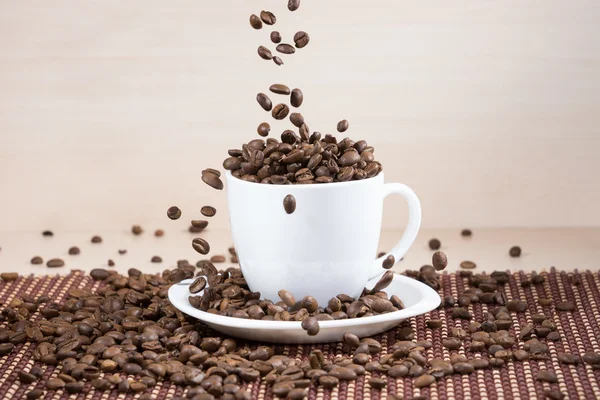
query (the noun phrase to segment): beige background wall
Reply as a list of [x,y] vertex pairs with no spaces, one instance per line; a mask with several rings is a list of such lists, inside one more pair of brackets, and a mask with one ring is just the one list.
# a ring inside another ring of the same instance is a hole
[[[286,0],[152,1],[0,1],[0,230],[34,230],[50,227],[57,230],[120,230],[134,222],[164,226],[167,205],[179,204],[191,218],[203,204],[225,205],[225,194],[211,190],[199,181],[201,168],[219,166],[228,149],[255,137],[255,128],[266,116],[254,101],[255,95],[276,81],[304,89],[306,100],[302,110],[311,128],[330,133],[339,119],[350,119],[350,137],[371,142],[385,167],[387,180],[408,183],[422,199],[425,227],[563,226],[600,226],[600,2],[593,0],[464,1],[304,0],[296,14],[285,10]],[[299,28],[309,32],[313,41],[280,68],[256,56],[257,45],[267,43],[269,30],[253,31],[247,22],[249,14],[265,8],[274,11],[280,19],[276,27],[288,40]],[[385,227],[395,227],[404,214],[403,204],[388,200]],[[227,226],[224,207],[214,224]],[[272,124],[280,132],[287,126]]]

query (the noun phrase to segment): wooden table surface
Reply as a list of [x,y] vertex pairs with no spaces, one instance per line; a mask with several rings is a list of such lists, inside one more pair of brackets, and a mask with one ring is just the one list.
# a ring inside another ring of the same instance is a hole
[[[0,272],[18,272],[24,274],[66,274],[71,269],[89,270],[100,267],[106,267],[109,259],[115,261],[114,269],[124,273],[133,266],[146,272],[159,272],[166,268],[174,268],[178,259],[187,259],[194,262],[203,258],[191,248],[191,239],[200,235],[211,243],[211,256],[221,254],[229,256],[227,250],[232,244],[229,231],[209,229],[199,235],[183,231],[166,229],[163,237],[155,237],[149,229],[140,236],[135,236],[128,230],[108,232],[54,232],[54,237],[43,237],[41,232],[18,232],[0,231]],[[594,270],[598,268],[600,257],[600,228],[580,229],[475,229],[471,238],[460,237],[460,229],[424,229],[403,260],[396,264],[393,270],[400,272],[405,269],[416,269],[431,261],[432,252],[426,244],[434,236],[442,241],[442,250],[447,254],[449,261],[448,271],[457,270],[461,261],[470,260],[477,264],[476,271],[511,270],[542,270],[554,266],[562,270]],[[38,254],[46,261],[51,258],[62,258],[66,264],[63,268],[50,269],[44,265],[30,265],[30,259]],[[399,231],[383,231],[379,247],[382,251],[391,247],[400,235]],[[518,258],[509,258],[508,251],[513,244],[522,247],[522,256]],[[81,250],[81,254],[76,256],[68,255],[68,248],[77,245]],[[99,244],[92,244],[89,239],[96,234],[102,236],[103,242]],[[151,263],[150,259],[157,254],[163,259],[163,263]],[[118,249],[127,249],[127,255],[118,254]]]

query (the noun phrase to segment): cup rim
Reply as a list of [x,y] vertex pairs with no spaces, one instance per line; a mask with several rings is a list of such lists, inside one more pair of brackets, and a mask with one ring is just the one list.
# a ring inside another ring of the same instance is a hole
[[335,187],[343,187],[353,185],[365,184],[369,182],[373,182],[378,179],[384,181],[384,172],[382,171],[374,177],[361,180],[356,180],[344,182],[333,182],[321,184],[301,184],[285,185],[263,184],[255,182],[250,182],[237,178],[232,175],[231,171],[227,170],[225,173],[228,182],[235,180],[235,182],[244,185],[267,188],[272,189],[285,187],[290,188],[290,186],[294,188],[294,190],[320,190],[334,186]]

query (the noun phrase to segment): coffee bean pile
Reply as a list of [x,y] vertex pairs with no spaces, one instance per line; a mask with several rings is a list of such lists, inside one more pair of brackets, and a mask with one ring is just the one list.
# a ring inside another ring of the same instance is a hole
[[[272,31],[269,36],[272,43],[277,45],[275,50],[281,54],[290,55],[295,53],[297,49],[302,49],[309,43],[310,39],[309,35],[303,31],[299,31],[293,36],[294,45],[286,43],[281,43],[283,39],[281,35],[278,31]],[[275,25],[277,22],[277,18],[272,12],[263,10],[261,11],[259,16],[252,14],[249,19],[250,26],[256,30],[261,30],[264,25],[271,26]],[[280,66],[284,64],[283,60],[279,57],[274,55],[270,49],[264,46],[259,46],[257,51],[260,58],[267,60],[273,60],[276,65]],[[288,5],[288,9],[291,11],[296,11],[300,5],[300,0],[289,0]]]
[[[0,357],[11,353],[16,345],[27,342],[37,343],[33,357],[37,364],[28,370],[19,371],[18,378],[25,385],[45,379],[44,365],[58,366],[58,377],[45,380],[46,391],[63,390],[69,393],[81,393],[87,380],[98,391],[111,390],[140,393],[141,399],[151,398],[148,392],[158,381],[167,380],[178,386],[188,386],[187,399],[248,399],[251,394],[244,389],[244,384],[264,380],[276,396],[299,400],[306,396],[306,388],[312,384],[333,388],[343,381],[353,381],[368,372],[379,374],[367,381],[372,388],[380,389],[386,386],[386,376],[394,378],[413,377],[414,387],[426,387],[447,376],[471,374],[480,369],[503,368],[516,361],[551,359],[547,342],[561,339],[552,315],[531,314],[532,323],[520,326],[518,337],[510,333],[514,313],[524,313],[528,308],[525,300],[506,298],[503,289],[509,277],[506,272],[474,275],[471,270],[460,272],[471,286],[457,298],[447,296],[440,307],[452,310],[450,318],[469,321],[467,328],[449,327],[442,341],[444,347],[453,352],[448,359],[427,357],[426,350],[432,347],[432,341],[414,341],[415,334],[410,325],[397,330],[397,341],[381,357],[382,344],[371,338],[360,339],[349,331],[343,336],[346,354],[327,359],[320,350],[312,350],[305,361],[283,355],[283,346],[265,346],[249,347],[230,338],[211,336],[203,325],[176,310],[167,299],[168,288],[176,282],[202,274],[190,287],[191,292],[212,292],[217,300],[205,302],[208,311],[224,315],[234,308],[237,317],[273,320],[286,320],[293,315],[305,314],[302,326],[311,333],[318,329],[319,315],[332,315],[338,307],[350,318],[349,313],[372,312],[377,307],[389,308],[389,301],[381,290],[385,288],[385,279],[358,300],[337,296],[318,314],[319,305],[311,297],[296,301],[289,292],[281,290],[279,303],[262,302],[247,290],[240,270],[231,268],[219,271],[209,262],[201,260],[196,267],[182,259],[176,268],[152,276],[131,268],[126,276],[101,268],[90,272],[91,278],[104,283],[95,293],[86,288],[69,290],[67,301],[56,305],[48,295],[36,298],[28,294],[12,300],[1,313],[4,328],[0,328]],[[580,355],[562,351],[555,356],[564,365],[584,363],[600,369],[600,355],[592,351]],[[489,311],[482,321],[475,321],[467,306],[478,302],[487,303]],[[534,379],[550,383],[558,382],[554,371],[542,368],[535,372]],[[469,358],[455,352],[468,345],[471,352],[489,354],[486,358]],[[440,318],[426,321],[427,329],[436,330],[443,329],[444,323]],[[571,302],[556,303],[557,312],[567,312],[577,307]],[[526,285],[544,284],[544,276],[534,275]],[[27,395],[30,400],[44,395],[44,390],[34,389]],[[0,277],[9,282],[18,278],[17,273],[3,273]],[[562,398],[560,391],[546,390],[549,398]],[[203,302],[204,296],[191,296]],[[545,299],[544,305],[552,304]]]
[[[232,172],[233,176],[249,182],[280,185],[287,184],[315,184],[367,179],[375,176],[383,170],[381,164],[374,159],[374,148],[362,140],[355,142],[348,138],[339,141],[333,136],[327,133],[323,138],[320,132],[309,133],[309,129],[300,113],[292,113],[289,120],[299,126],[299,134],[290,129],[281,133],[281,141],[274,138],[262,139],[255,139],[243,145],[241,149],[232,149],[228,151],[230,157],[224,160],[223,168]],[[280,104],[272,108],[275,119],[285,118],[289,112],[288,105]],[[271,102],[265,94],[257,97],[262,107],[271,110]],[[259,132],[267,132],[270,128],[263,124],[259,127]]]
[[[246,319],[277,321],[302,321],[302,327],[311,335],[316,335],[319,331],[318,321],[325,321],[365,317],[401,310],[405,307],[400,299],[394,295],[389,298],[383,290],[392,282],[394,273],[390,271],[386,272],[372,290],[365,289],[361,297],[356,299],[344,294],[339,295],[331,299],[327,305],[319,305],[315,298],[311,296],[307,296],[300,300],[296,300],[290,292],[283,289],[278,292],[280,300],[276,302],[268,299],[261,300],[260,292],[252,292],[248,287],[240,269],[232,268],[219,272],[211,262],[201,261],[197,266],[200,270],[199,275],[189,288],[191,294],[195,294],[204,289],[202,296],[190,296],[189,301],[192,306],[203,311],[223,316]],[[194,266],[187,266],[185,273],[174,271],[178,275],[174,280],[184,279],[194,276]],[[206,284],[210,286],[205,289]]]

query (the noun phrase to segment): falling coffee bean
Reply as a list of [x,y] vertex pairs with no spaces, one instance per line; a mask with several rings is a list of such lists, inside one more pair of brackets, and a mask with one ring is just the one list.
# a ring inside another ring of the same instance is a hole
[[289,112],[289,108],[287,105],[283,104],[279,104],[272,108],[272,117],[277,120],[282,120],[286,118],[288,116]]
[[465,237],[469,237],[472,236],[472,231],[469,229],[463,229],[461,232],[461,236]]
[[202,181],[213,188],[218,190],[222,190],[224,186],[223,183],[217,174],[216,174],[212,171],[207,169],[202,171]]
[[289,11],[296,11],[300,6],[300,0],[288,0],[288,4],[287,6]]
[[309,317],[302,320],[301,326],[307,332],[309,336],[313,336],[317,335],[320,329],[318,321],[315,317]]
[[154,263],[160,263],[162,262],[162,258],[158,256],[154,256],[151,258],[151,262]]
[[288,44],[282,43],[283,44],[278,44],[276,47],[276,51],[280,52],[280,53],[289,55],[290,54],[294,54],[295,52],[295,47],[292,47],[294,46]]
[[131,229],[132,233],[135,235],[139,235],[143,233],[143,230],[140,225],[133,225]]
[[194,249],[194,250],[201,254],[205,255],[209,253],[210,249],[210,247],[209,243],[205,240],[201,238],[196,238],[192,240],[192,245]]
[[395,274],[391,271],[386,271],[381,278],[376,284],[372,290],[373,293],[384,290],[386,288],[390,285],[393,280]]
[[349,126],[349,122],[346,120],[342,120],[338,122],[337,127],[337,131],[341,133],[342,133],[348,130]]
[[274,93],[284,95],[289,95],[290,93],[290,89],[286,85],[280,84],[274,84],[270,86],[269,90]]
[[383,262],[382,265],[384,269],[388,269],[392,268],[395,264],[395,259],[393,255],[391,254],[387,256]]
[[43,263],[43,259],[41,257],[37,256],[36,256],[32,258],[30,262],[34,265],[38,265]]
[[303,102],[303,92],[299,89],[297,88],[292,90],[291,95],[290,102],[293,107],[297,108],[301,106]]
[[298,31],[294,36],[294,40],[296,48],[303,48],[309,43],[310,39],[309,35],[306,32],[302,31]]
[[514,258],[519,257],[520,257],[521,253],[521,248],[518,246],[512,246],[509,251],[509,255]]
[[282,39],[281,34],[277,31],[273,31],[272,33],[271,31],[270,37],[271,41],[276,44],[280,43]]
[[56,268],[63,267],[65,264],[63,260],[62,259],[54,258],[56,259],[51,259],[46,263],[47,267],[52,268]]
[[280,66],[284,64],[283,60],[281,58],[277,56],[273,56],[273,60],[276,65]]
[[445,269],[448,263],[447,258],[447,256],[442,252],[438,251],[433,254],[432,259],[432,263],[434,267],[437,271],[441,271]]
[[48,230],[46,230],[42,232],[42,235],[46,237],[52,237],[54,235],[52,231]]
[[165,232],[161,229],[156,229],[154,233],[155,237],[163,237]]
[[289,194],[284,198],[283,203],[283,205],[285,210],[287,214],[293,214],[296,209],[296,200],[294,196],[290,194]]
[[257,133],[261,136],[264,137],[268,136],[269,133],[271,128],[269,124],[265,122],[264,122],[260,124],[257,129]]
[[215,207],[209,206],[203,206],[201,209],[201,214],[207,217],[211,217],[215,216],[217,211]]
[[209,224],[208,221],[202,220],[192,220],[191,223],[191,225],[195,228],[202,230],[206,228],[208,225]]
[[192,294],[196,294],[202,291],[206,286],[207,280],[203,277],[198,277],[189,287],[189,292]]
[[171,206],[167,211],[167,215],[169,219],[174,220],[176,220],[180,218],[182,214],[181,210],[176,206]]
[[226,261],[226,260],[225,256],[221,255],[215,255],[210,258],[210,262],[215,263],[222,263]]
[[433,250],[439,250],[441,246],[441,242],[438,239],[434,238],[430,240],[428,244],[430,249]]
[[460,267],[466,269],[472,269],[476,268],[476,264],[474,262],[470,261],[463,261],[462,263],[461,261]]
[[304,117],[299,113],[291,113],[289,118],[293,125],[299,128],[303,125],[304,125]]
[[80,254],[80,249],[78,247],[74,246],[70,248],[69,247],[68,254],[71,255],[76,255]]
[[267,60],[271,60],[273,57],[272,52],[267,48],[263,46],[259,46],[257,50],[258,54],[262,59]]
[[263,24],[261,20],[257,15],[253,14],[250,17],[249,22],[250,20],[250,24],[254,29],[259,30],[263,27]]
[[260,14],[260,18],[262,21],[263,22],[268,25],[274,25],[276,22],[276,17],[272,12],[263,10]]
[[256,97],[257,101],[262,108],[266,111],[271,111],[273,106],[271,101],[267,95],[263,93],[259,93]]

